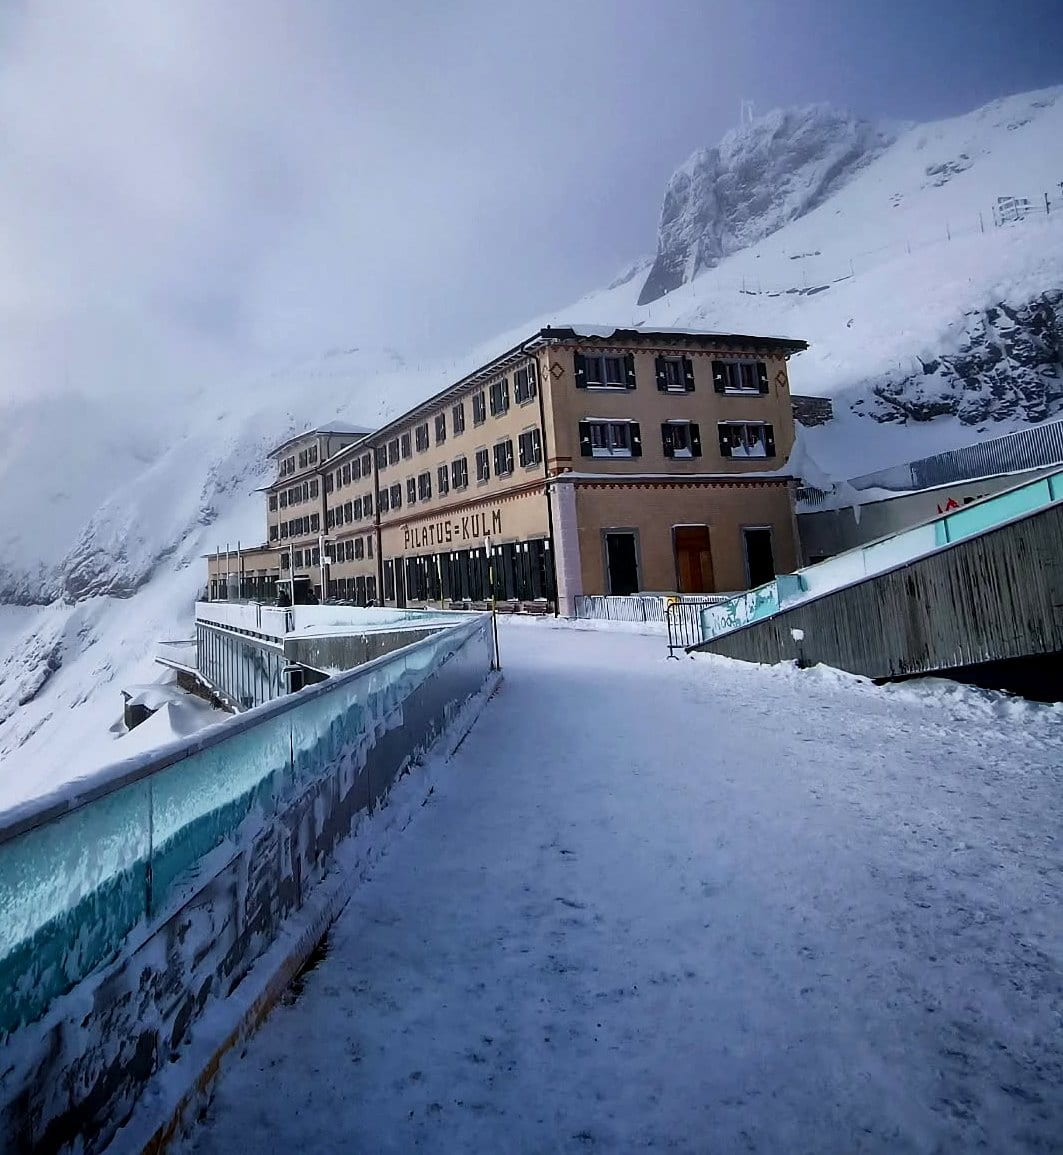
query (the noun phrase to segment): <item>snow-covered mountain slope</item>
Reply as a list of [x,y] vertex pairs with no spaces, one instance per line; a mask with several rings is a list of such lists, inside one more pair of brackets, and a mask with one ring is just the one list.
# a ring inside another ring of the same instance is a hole
[[[373,425],[399,413],[548,322],[682,326],[782,334],[807,339],[812,347],[790,363],[793,390],[834,398],[836,420],[802,434],[795,468],[841,478],[957,446],[1061,411],[1059,292],[1063,287],[1063,88],[1005,98],[963,117],[902,130],[891,145],[845,118],[816,113],[815,123],[840,125],[837,139],[803,152],[767,126],[745,126],[725,152],[733,172],[746,172],[737,141],[754,141],[759,171],[785,179],[785,158],[805,157],[786,194],[770,198],[764,223],[733,214],[709,234],[745,242],[658,299],[638,304],[651,264],[641,260],[609,287],[500,335],[453,361],[407,363],[393,351],[353,347],[228,385],[207,382],[181,396],[83,401],[57,398],[3,410],[0,474],[8,500],[0,505],[0,602],[60,599],[40,609],[21,608],[0,622],[0,805],[119,757],[123,743],[109,732],[121,709],[120,689],[159,677],[152,660],[156,639],[189,637],[192,602],[203,585],[203,552],[263,538],[264,453],[291,432],[337,418]],[[1053,210],[995,227],[997,197],[1024,197],[1041,204],[1048,191]],[[781,115],[765,122],[783,127],[794,118]],[[865,140],[858,157],[844,143]],[[800,202],[800,216],[780,209]],[[828,172],[838,155],[851,159]]]

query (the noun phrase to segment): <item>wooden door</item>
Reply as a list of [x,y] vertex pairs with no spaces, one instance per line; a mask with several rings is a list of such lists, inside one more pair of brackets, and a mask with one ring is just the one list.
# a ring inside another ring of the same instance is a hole
[[680,526],[673,529],[673,534],[678,590],[682,593],[706,593],[715,591],[715,587],[708,526]]

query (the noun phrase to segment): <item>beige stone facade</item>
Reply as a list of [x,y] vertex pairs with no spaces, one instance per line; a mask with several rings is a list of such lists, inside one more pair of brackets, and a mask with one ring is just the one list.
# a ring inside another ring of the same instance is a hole
[[[642,590],[698,592],[742,589],[799,564],[790,478],[784,472],[794,436],[787,361],[803,342],[697,332],[547,328],[379,431],[316,430],[289,440],[273,452],[279,475],[267,491],[267,544],[277,582],[296,596],[314,586],[318,596],[401,604],[501,597],[547,600],[569,610],[578,594]],[[211,578],[218,583],[218,561],[210,560]]]

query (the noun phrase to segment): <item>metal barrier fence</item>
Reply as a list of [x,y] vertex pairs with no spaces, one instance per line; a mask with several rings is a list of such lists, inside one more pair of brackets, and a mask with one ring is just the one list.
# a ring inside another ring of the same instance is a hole
[[688,598],[681,601],[670,601],[666,607],[669,657],[677,657],[675,651],[699,644],[703,640],[701,620],[702,610],[707,606],[718,604],[726,599],[722,597],[708,597],[699,599]]
[[581,595],[574,598],[575,618],[583,620],[596,620],[628,622],[666,623],[666,608],[669,602],[676,601],[685,604],[702,604],[726,600],[730,595],[701,595],[665,594],[637,595]]

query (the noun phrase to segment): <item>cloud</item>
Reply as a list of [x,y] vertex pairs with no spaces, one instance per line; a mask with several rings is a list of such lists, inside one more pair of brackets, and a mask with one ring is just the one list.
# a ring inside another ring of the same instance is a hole
[[[0,20],[0,397],[60,391],[159,393],[214,382],[339,345],[392,345],[412,353],[457,353],[612,278],[629,260],[652,252],[659,197],[672,167],[731,125],[743,96],[765,111],[774,104],[855,96],[858,109],[874,116],[894,109],[867,99],[865,71],[837,63],[863,59],[887,34],[850,6],[842,22],[832,1],[666,0],[650,6],[631,0],[449,0],[443,4],[354,0],[92,0],[9,0]],[[937,54],[934,69],[910,50],[912,16],[891,25],[899,48],[878,66],[879,85],[914,102],[920,75],[946,87],[962,53]],[[1015,74],[1024,68],[1023,28],[986,23],[984,33]],[[971,39],[982,25],[959,17],[990,0],[944,0]],[[972,39],[966,57],[985,58]]]

